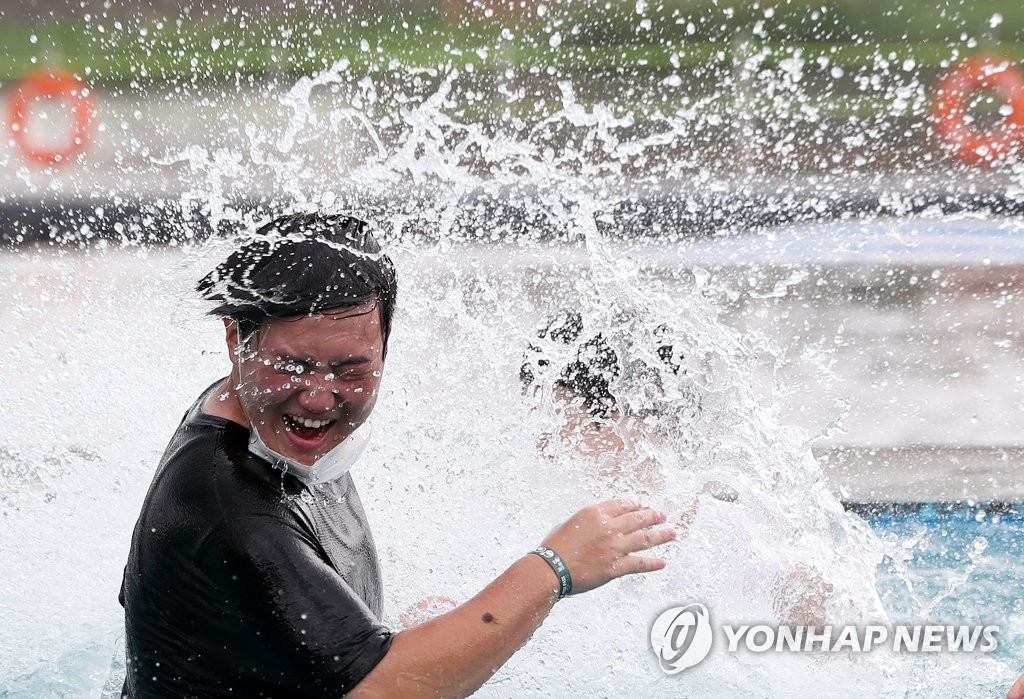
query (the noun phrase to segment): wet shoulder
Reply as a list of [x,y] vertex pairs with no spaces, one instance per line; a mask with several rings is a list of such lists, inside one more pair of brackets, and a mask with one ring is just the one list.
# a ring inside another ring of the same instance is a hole
[[165,531],[168,539],[179,538],[178,545],[188,547],[188,538],[196,545],[212,530],[226,522],[253,517],[283,518],[291,524],[303,526],[302,518],[297,516],[292,503],[303,486],[248,451],[249,430],[229,421],[199,413],[191,415],[180,425],[162,459],[146,501],[144,516],[152,532]]

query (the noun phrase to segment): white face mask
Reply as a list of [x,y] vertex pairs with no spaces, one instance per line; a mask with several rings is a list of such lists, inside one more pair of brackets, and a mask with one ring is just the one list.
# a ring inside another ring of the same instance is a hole
[[250,431],[249,452],[267,461],[273,465],[293,475],[307,485],[313,485],[335,480],[345,475],[359,458],[370,440],[371,430],[369,423],[364,423],[351,433],[346,439],[316,460],[313,465],[307,466],[288,458],[269,448],[259,434],[254,425]]

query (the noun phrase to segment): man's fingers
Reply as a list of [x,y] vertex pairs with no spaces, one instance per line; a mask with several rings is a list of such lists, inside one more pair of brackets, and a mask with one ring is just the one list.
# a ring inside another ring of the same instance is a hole
[[617,498],[617,499],[606,501],[597,506],[600,512],[604,515],[610,518],[614,518],[626,513],[636,511],[642,509],[643,505],[637,501],[631,498]]
[[636,510],[624,513],[615,519],[615,526],[620,533],[626,534],[630,534],[638,530],[662,523],[666,520],[666,515],[659,511],[644,507]]
[[665,528],[661,529],[644,529],[634,532],[623,537],[626,545],[625,550],[626,554],[645,550],[653,547],[676,539],[677,535],[676,531],[671,528]]
[[667,560],[653,557],[627,556],[619,561],[618,565],[623,574],[629,574],[646,573],[666,568]]

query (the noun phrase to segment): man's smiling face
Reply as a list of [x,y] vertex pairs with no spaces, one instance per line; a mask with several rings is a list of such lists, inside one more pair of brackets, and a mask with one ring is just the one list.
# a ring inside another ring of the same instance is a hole
[[232,380],[234,391],[251,429],[256,428],[267,446],[281,455],[308,466],[343,441],[368,418],[375,404],[383,369],[383,340],[377,303],[370,301],[358,306],[329,309],[318,314],[273,319],[263,324],[247,342],[237,336],[237,324],[228,325],[228,345],[234,347]]

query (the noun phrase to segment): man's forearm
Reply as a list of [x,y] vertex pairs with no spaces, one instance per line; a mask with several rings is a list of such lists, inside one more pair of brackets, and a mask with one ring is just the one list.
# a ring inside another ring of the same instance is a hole
[[[546,561],[535,555],[525,555],[473,599],[445,615],[397,635],[386,655],[351,694],[359,699],[385,697],[465,697],[480,687],[536,631],[558,598],[559,579]],[[598,587],[620,576],[663,569],[666,563],[665,559],[634,555],[676,538],[673,528],[654,529],[666,521],[666,515],[629,498],[619,498],[583,508],[546,536],[542,544],[560,555],[572,576],[571,591],[582,593]]]
[[464,697],[474,692],[526,642],[550,612],[557,599],[558,582],[556,576],[546,562],[533,555],[527,555],[515,563],[476,596],[453,611],[397,635],[390,650],[373,670],[348,696],[357,699],[400,696],[405,697]]

